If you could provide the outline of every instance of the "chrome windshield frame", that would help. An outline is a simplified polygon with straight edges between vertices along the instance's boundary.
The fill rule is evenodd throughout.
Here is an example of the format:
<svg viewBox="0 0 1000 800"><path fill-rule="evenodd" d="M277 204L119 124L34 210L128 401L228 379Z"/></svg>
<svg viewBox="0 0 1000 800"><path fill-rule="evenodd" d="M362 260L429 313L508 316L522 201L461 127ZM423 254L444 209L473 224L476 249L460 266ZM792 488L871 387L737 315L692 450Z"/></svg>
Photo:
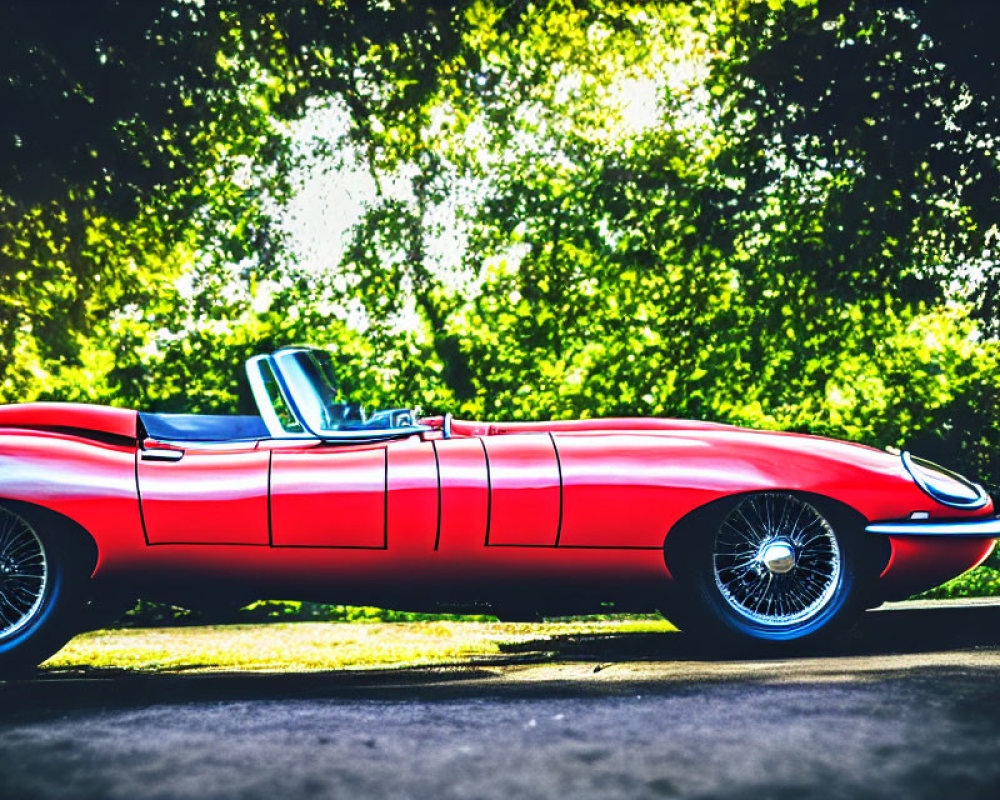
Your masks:
<svg viewBox="0 0 1000 800"><path fill-rule="evenodd" d="M271 438L282 439L312 439L316 438L304 425L302 432L290 431L284 427L274 405L263 375L263 365L267 367L275 378L276 384L283 400L298 423L302 425L301 420L295 410L283 386L272 359L269 354L261 354L247 360L245 366L247 377L258 412Z"/></svg>

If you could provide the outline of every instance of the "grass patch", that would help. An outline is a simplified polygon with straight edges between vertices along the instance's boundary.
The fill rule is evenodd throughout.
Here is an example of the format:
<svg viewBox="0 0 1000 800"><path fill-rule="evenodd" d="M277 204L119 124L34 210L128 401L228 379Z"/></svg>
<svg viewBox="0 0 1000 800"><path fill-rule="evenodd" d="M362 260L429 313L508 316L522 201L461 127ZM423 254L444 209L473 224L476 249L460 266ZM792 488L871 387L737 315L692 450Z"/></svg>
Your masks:
<svg viewBox="0 0 1000 800"><path fill-rule="evenodd" d="M98 630L79 635L42 666L47 669L113 668L149 672L236 670L241 671L300 671L393 668L442 664L499 654L503 644L543 640L557 636L635 632L669 632L677 629L662 618L633 618L533 623L472 622L443 620L387 623L302 622Z"/></svg>
<svg viewBox="0 0 1000 800"><path fill-rule="evenodd" d="M989 565L982 565L933 589L916 596L917 599L951 599L969 597L988 597L1000 595L1000 569Z"/></svg>

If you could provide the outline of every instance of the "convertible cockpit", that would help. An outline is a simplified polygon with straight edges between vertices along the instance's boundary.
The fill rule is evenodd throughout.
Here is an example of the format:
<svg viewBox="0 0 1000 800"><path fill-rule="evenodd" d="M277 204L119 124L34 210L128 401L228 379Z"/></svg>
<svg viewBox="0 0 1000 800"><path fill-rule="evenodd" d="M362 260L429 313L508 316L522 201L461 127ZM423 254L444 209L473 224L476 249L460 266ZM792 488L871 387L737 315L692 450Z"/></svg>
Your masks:
<svg viewBox="0 0 1000 800"><path fill-rule="evenodd" d="M429 430L428 426L419 424L414 409L390 409L367 414L361 404L344 398L336 380L332 358L327 351L309 347L288 347L267 355L258 355L248 360L246 366L249 383L259 415L213 415L140 412L139 418L146 437L163 442L192 443L241 442L272 438L284 439L317 438L329 441L374 441L399 437Z"/></svg>

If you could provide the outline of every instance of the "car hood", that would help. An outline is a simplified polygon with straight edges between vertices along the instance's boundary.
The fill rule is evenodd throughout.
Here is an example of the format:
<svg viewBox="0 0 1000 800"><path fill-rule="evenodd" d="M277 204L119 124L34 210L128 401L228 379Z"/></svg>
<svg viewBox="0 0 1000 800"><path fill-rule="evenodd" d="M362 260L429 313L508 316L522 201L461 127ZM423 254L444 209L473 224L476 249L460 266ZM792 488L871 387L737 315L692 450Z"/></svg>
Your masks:
<svg viewBox="0 0 1000 800"><path fill-rule="evenodd" d="M845 462L883 472L903 473L898 456L871 446L808 434L754 429L706 421L666 418L607 418L597 419L524 422L481 422L452 420L451 433L455 436L498 436L530 432L550 433L562 436L596 436L618 434L665 436L712 445L737 452L751 449L761 454L770 453L772 458L781 459L783 453L806 454L814 458ZM421 420L437 427L439 418Z"/></svg>

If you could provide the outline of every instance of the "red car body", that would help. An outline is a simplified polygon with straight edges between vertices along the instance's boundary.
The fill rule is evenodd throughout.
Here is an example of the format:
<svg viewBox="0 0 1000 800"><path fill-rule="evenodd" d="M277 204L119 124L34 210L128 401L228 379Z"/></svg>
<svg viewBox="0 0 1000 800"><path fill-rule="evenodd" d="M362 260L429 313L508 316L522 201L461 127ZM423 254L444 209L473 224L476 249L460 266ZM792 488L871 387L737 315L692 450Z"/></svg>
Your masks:
<svg viewBox="0 0 1000 800"><path fill-rule="evenodd" d="M1000 533L989 499L970 509L939 502L919 485L898 454L814 436L752 430L712 423L669 419L614 419L520 423L463 422L444 417L419 418L412 433L367 441L260 435L236 441L196 442L155 438L137 411L79 404L37 403L0 407L0 501L17 508L41 508L67 521L88 543L88 594L130 591L161 599L270 596L416 608L495 608L499 613L596 611L609 601L624 611L660 609L681 566L672 562L671 536L705 509L729 498L776 492L837 504L867 527L866 568L875 579L867 606L931 587L982 562Z"/></svg>
<svg viewBox="0 0 1000 800"><path fill-rule="evenodd" d="M269 591L324 596L334 601L379 602L407 596L475 601L532 588L583 588L606 600L620 594L657 596L672 575L663 550L671 529L691 511L730 494L770 490L801 491L836 498L871 521L907 519L913 511L927 511L930 520L990 517L993 506L965 512L935 503L910 480L897 456L864 446L809 436L742 429L711 423L664 419L617 419L498 424L454 421L451 439L442 438L442 418L422 419L432 430L400 440L348 446L314 441L265 440L184 447L141 437L137 411L73 404L40 403L0 407L0 482L2 497L46 507L79 524L95 541L97 557L91 577L98 582L183 584L192 579L229 580ZM890 535L880 581L885 598L897 598L933 586L982 562L994 544L994 538ZM149 451L182 453L179 461L145 460Z"/></svg>

